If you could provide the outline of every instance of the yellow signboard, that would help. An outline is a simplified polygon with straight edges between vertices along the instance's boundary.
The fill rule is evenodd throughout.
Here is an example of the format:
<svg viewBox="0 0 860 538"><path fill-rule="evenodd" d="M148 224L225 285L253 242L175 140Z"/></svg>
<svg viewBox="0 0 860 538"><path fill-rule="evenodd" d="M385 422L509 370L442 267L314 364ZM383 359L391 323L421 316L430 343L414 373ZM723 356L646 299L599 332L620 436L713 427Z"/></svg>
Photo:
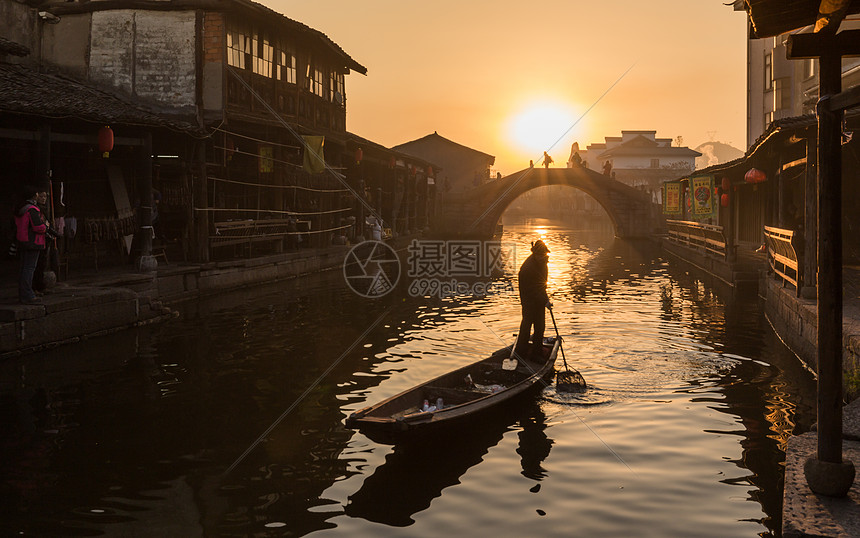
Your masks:
<svg viewBox="0 0 860 538"><path fill-rule="evenodd" d="M663 214L674 215L680 214L682 210L680 197L681 189L681 183L677 181L664 183L663 204Z"/></svg>
<svg viewBox="0 0 860 538"><path fill-rule="evenodd" d="M691 205L691 209L692 217L698 219L712 218L716 212L714 176L707 176L699 176L690 178L690 193L692 198Z"/></svg>

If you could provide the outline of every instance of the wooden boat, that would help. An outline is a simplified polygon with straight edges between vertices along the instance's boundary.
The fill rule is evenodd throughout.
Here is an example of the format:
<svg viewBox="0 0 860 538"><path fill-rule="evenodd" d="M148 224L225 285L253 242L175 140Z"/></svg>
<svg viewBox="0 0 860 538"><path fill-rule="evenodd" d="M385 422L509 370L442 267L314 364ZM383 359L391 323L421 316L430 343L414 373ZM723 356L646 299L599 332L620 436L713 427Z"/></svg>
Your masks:
<svg viewBox="0 0 860 538"><path fill-rule="evenodd" d="M530 390L545 386L551 379L554 372L554 364L561 342L556 338L544 338L543 358L536 360L518 361L515 370L504 370L501 363L510 356L511 347L502 348L488 357L416 386L380 402L352 413L346 420L346 427L357 429L376 440L391 441L411 433L436 431L443 426L461 424ZM435 407L440 398L442 405L441 410ZM426 401L429 410L424 410Z"/></svg>

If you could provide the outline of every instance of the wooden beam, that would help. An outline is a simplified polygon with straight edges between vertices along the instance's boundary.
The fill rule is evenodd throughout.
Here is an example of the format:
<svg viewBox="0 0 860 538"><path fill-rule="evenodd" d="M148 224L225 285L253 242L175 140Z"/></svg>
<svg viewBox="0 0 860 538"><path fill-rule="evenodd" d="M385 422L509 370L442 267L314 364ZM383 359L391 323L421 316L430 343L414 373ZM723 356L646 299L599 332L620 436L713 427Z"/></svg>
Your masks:
<svg viewBox="0 0 860 538"><path fill-rule="evenodd" d="M58 142L77 143L89 145L98 145L98 135L64 133L60 133L52 131L50 135L51 142ZM40 131L18 129L0 128L0 138L27 140L40 140ZM115 137L114 142L115 145L135 146L141 146L144 142L142 138L126 137Z"/></svg>
<svg viewBox="0 0 860 538"><path fill-rule="evenodd" d="M806 164L808 158L804 157L794 161L786 163L782 165L781 170L784 171L790 168Z"/></svg>
<svg viewBox="0 0 860 538"><path fill-rule="evenodd" d="M860 105L860 86L855 86L830 97L828 108L832 112L848 109Z"/></svg>
<svg viewBox="0 0 860 538"><path fill-rule="evenodd" d="M842 463L842 315L843 311L841 187L842 183L841 112L830 112L823 104L819 106L818 161L818 295L817 315L818 383L817 407L818 429L818 459L823 462ZM841 92L841 58L837 55L825 55L820 62L820 97Z"/></svg>
<svg viewBox="0 0 860 538"><path fill-rule="evenodd" d="M819 58L824 55L833 54L841 57L850 56L860 56L860 29L844 30L836 35L816 33L806 33L789 35L786 41L786 59L802 59Z"/></svg>

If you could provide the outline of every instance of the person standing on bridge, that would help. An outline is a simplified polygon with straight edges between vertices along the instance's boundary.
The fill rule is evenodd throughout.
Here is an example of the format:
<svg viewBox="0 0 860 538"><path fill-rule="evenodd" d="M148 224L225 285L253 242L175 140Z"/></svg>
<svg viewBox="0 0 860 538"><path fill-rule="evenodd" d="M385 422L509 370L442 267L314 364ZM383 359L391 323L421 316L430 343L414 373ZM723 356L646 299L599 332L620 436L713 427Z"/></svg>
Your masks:
<svg viewBox="0 0 860 538"><path fill-rule="evenodd" d="M515 348L516 357L526 358L530 356L539 357L543 351L543 336L545 328L545 314L544 309L551 306L547 293L548 267L548 255L550 251L542 240L536 240L531 247L532 254L523 262L518 274L518 281L522 312L522 319ZM532 340L532 345L529 349L530 335ZM533 326L534 334L530 334Z"/></svg>
<svg viewBox="0 0 860 538"><path fill-rule="evenodd" d="M543 160L544 162L544 167L548 169L550 164L554 162L552 158L548 154L545 150L543 154L544 158Z"/></svg>

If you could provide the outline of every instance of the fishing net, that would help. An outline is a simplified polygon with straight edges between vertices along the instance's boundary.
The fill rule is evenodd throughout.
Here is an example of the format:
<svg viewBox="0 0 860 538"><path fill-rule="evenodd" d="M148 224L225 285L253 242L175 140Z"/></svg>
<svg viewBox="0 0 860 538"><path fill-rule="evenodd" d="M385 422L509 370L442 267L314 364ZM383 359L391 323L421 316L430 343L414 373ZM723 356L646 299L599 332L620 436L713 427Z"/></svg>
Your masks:
<svg viewBox="0 0 860 538"><path fill-rule="evenodd" d="M583 377L577 370L568 370L556 373L556 389L561 392L582 392L586 390L587 386Z"/></svg>

